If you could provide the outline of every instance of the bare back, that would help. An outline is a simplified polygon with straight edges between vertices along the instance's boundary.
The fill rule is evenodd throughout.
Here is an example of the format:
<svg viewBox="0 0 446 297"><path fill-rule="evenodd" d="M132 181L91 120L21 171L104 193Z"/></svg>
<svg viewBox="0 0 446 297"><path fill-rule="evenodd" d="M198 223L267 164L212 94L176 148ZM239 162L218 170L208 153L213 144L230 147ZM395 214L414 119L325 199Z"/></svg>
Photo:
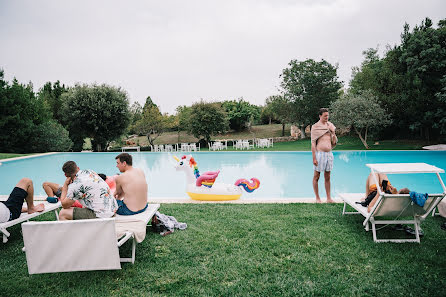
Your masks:
<svg viewBox="0 0 446 297"><path fill-rule="evenodd" d="M116 190L119 198L123 197L125 203L130 210L135 212L140 210L144 208L147 203L147 198L148 188L144 173L141 169L132 167L131 169L127 170L122 174L116 178Z"/></svg>

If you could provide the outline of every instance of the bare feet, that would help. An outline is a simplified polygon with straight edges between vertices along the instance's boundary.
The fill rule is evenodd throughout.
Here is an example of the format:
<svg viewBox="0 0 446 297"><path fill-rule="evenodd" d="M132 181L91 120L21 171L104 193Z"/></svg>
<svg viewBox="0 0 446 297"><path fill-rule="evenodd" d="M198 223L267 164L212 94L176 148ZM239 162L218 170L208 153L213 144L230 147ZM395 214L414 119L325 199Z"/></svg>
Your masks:
<svg viewBox="0 0 446 297"><path fill-rule="evenodd" d="M334 203L334 200L330 199L327 199L327 203Z"/></svg>
<svg viewBox="0 0 446 297"><path fill-rule="evenodd" d="M45 208L43 203L41 203L37 205L32 206L34 207L27 210L28 214L31 214L37 212L42 212L44 209Z"/></svg>
<svg viewBox="0 0 446 297"><path fill-rule="evenodd" d="M316 198L316 203L322 203L320 198Z"/></svg>

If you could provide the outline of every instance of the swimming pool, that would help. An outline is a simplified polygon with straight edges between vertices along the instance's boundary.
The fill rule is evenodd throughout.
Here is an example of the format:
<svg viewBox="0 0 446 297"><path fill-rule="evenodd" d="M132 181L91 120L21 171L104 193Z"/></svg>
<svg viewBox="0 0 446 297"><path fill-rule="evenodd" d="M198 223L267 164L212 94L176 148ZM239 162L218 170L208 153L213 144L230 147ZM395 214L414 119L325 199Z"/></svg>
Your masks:
<svg viewBox="0 0 446 297"><path fill-rule="evenodd" d="M284 198L305 198L314 197L312 186L312 179L313 173L311 152L200 152L192 154L197 162L200 172L221 170L216 182L229 183L233 184L237 179L255 177L259 179L261 183L260 188L252 193L244 193L241 199ZM21 177L29 177L34 181L35 195L45 195L41 186L44 181L52 181L62 184L65 180L61 167L65 161L74 160L82 170L86 168L108 175L113 175L118 173L115 160L116 153L58 153L17 160L2 160L0 167L0 195L8 195ZM332 175L332 194L334 198L339 192L364 192L365 181L370 171L365 163L375 163L424 162L446 170L446 151L334 151L334 169ZM184 173L175 171L173 155L181 156L182 153L172 153L132 152L134 166L144 170L149 186L149 197L171 197L186 198L185 188L186 184ZM389 176L393 185L399 188L408 187L412 190L420 192L441 193L442 189L435 175L431 174L408 174ZM326 197L322 175L319 184L320 197Z"/></svg>

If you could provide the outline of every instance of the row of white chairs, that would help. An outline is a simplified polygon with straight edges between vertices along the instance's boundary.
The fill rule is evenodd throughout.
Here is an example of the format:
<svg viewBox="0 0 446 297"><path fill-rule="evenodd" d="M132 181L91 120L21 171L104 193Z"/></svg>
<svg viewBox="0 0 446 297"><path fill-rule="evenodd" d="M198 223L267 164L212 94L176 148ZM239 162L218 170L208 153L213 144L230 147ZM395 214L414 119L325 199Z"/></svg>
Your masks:
<svg viewBox="0 0 446 297"><path fill-rule="evenodd" d="M220 150L226 149L227 151L227 141L224 141L224 143L221 141L216 141L212 143L208 143L209 150L215 151Z"/></svg>
<svg viewBox="0 0 446 297"><path fill-rule="evenodd" d="M256 146L260 148L264 148L273 147L273 138L268 138L270 139L265 138L263 139L257 138L259 139L255 139Z"/></svg>
<svg viewBox="0 0 446 297"><path fill-rule="evenodd" d="M178 144L170 145L172 144L160 145L151 145L151 151L154 152L187 152L196 151L194 152L200 151L200 145L198 142L198 146L196 143L180 143L182 144Z"/></svg>

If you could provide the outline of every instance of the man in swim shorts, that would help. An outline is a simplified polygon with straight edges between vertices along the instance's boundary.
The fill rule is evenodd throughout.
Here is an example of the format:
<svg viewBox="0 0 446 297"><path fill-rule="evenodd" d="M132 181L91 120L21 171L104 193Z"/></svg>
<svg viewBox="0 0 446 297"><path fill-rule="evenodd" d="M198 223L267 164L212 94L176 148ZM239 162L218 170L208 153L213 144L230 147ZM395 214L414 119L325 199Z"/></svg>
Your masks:
<svg viewBox="0 0 446 297"><path fill-rule="evenodd" d="M337 140L335 132L336 127L332 123L328 121L329 117L329 111L325 108L321 108L319 111L319 121L311 126L311 149L312 151L314 175L313 180L313 187L315 194L317 203L321 203L321 201L318 190L318 183L321 172L324 172L325 186L328 203L332 203L330 188L331 187L330 180L330 175L333 168L333 156L332 149L336 146Z"/></svg>
<svg viewBox="0 0 446 297"><path fill-rule="evenodd" d="M2 223L13 220L19 218L22 212L26 212L30 214L36 212L42 212L44 209L44 204L42 203L34 206L33 193L34 195L33 183L31 179L27 178L22 178L17 184L11 193L7 201L0 201L0 223ZM27 207L23 207L24 200L27 204Z"/></svg>
<svg viewBox="0 0 446 297"><path fill-rule="evenodd" d="M114 216L118 207L116 200L111 194L110 189L106 182L95 172L91 170L80 170L75 161L68 161L62 166L66 179L62 188L61 201L63 209L59 213L59 220L76 220L83 219L106 218ZM83 208L73 208L74 201L78 201L82 204Z"/></svg>
<svg viewBox="0 0 446 297"><path fill-rule="evenodd" d="M146 210L147 206L147 196L148 188L144 173L141 169L132 167L132 156L127 153L121 153L115 158L116 160L117 167L122 174L115 178L116 186L115 197L117 200L119 207L117 214L122 215L131 215L140 213Z"/></svg>

